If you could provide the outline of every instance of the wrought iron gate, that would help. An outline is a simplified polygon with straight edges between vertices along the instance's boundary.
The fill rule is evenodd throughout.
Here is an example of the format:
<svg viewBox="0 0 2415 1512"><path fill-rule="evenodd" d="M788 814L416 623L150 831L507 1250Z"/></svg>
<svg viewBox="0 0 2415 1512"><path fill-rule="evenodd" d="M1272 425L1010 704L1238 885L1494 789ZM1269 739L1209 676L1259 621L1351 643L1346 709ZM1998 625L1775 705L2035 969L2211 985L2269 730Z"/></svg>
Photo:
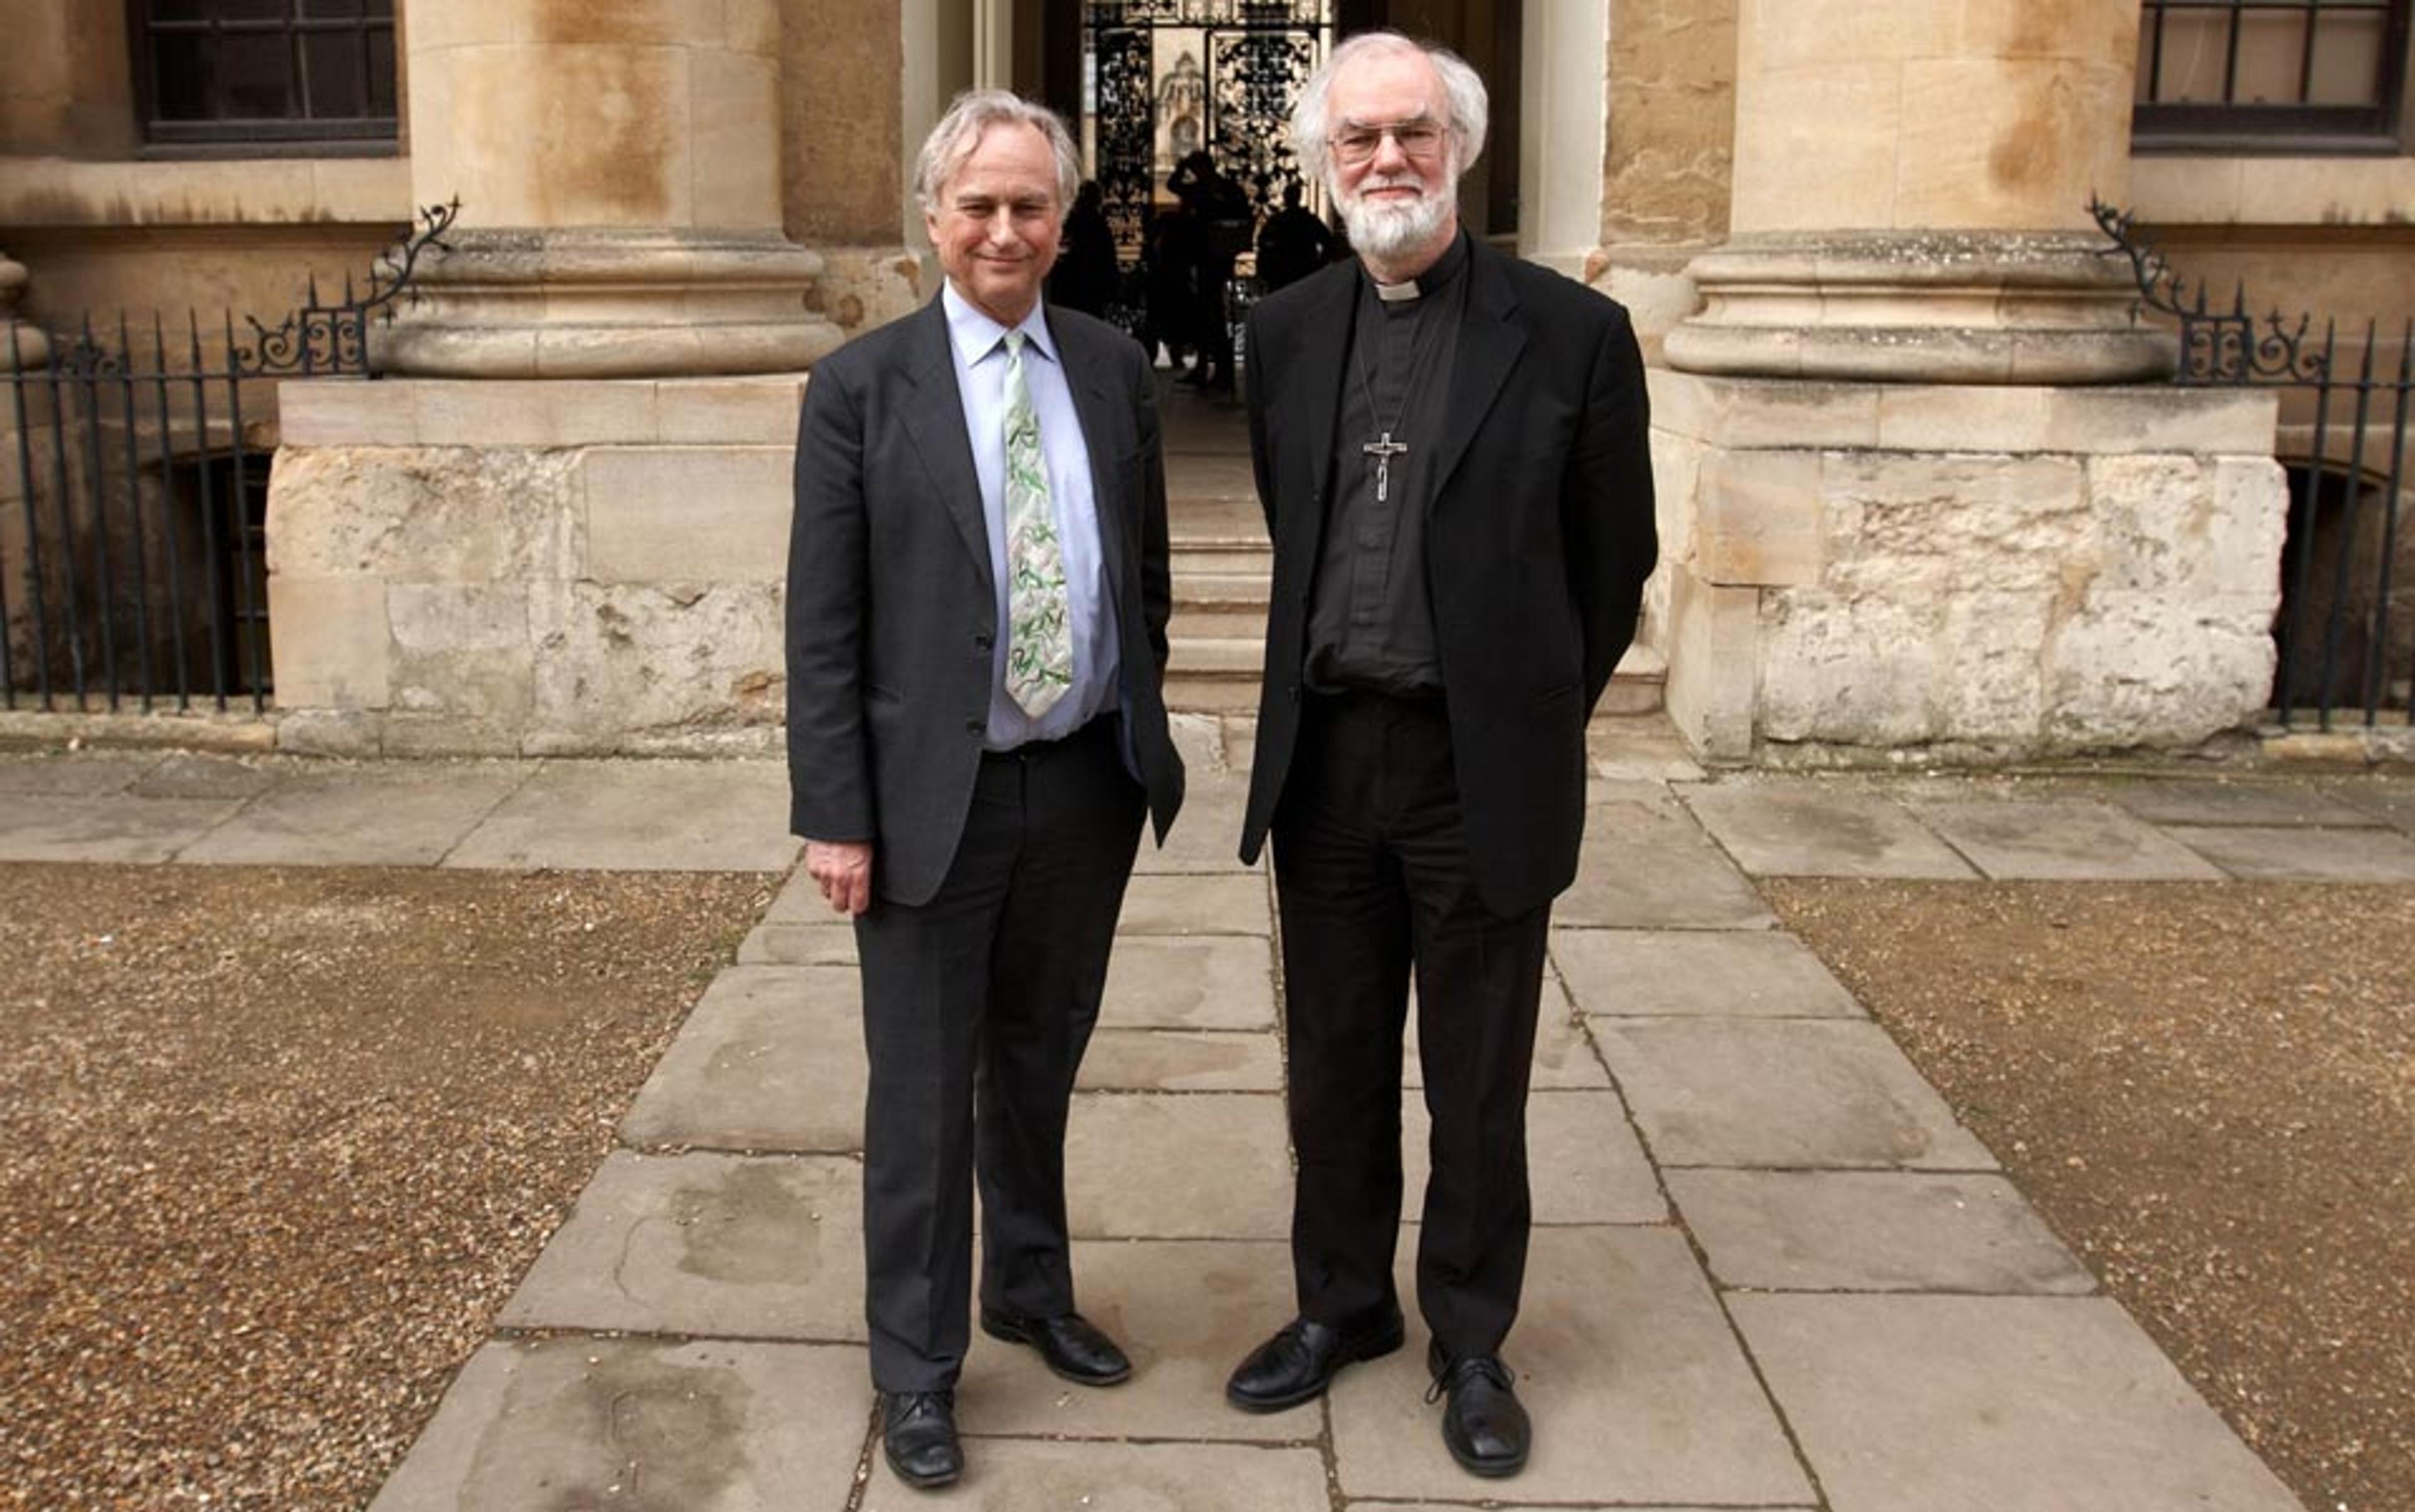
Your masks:
<svg viewBox="0 0 2415 1512"><path fill-rule="evenodd" d="M422 227L383 258L360 293L348 277L340 302L324 304L313 279L304 306L272 327L247 316L241 334L231 313L207 325L191 313L178 332L155 318L147 331L86 320L38 343L10 322L0 465L0 709L77 712L192 709L199 699L223 711L241 700L262 711L272 688L266 601L265 519L274 381L285 377L368 376L368 323L406 292L414 263L454 220L455 205L424 210Z"/></svg>
<svg viewBox="0 0 2415 1512"><path fill-rule="evenodd" d="M2272 628L2279 660L2272 700L2274 716L2285 726L2312 719L2322 730L2358 711L2366 726L2407 723L2415 705L2415 530L2410 530L2409 421L2415 398L2415 316L2400 328L2394 364L2379 354L2389 339L2387 330L2368 320L2361 342L2327 320L2318 342L2310 315L2252 314L2242 287L2235 288L2227 305L2174 271L2128 214L2100 202L2091 206L2098 224L2129 257L2145 303L2177 322L2181 340L2180 384L2284 389L2281 456L2290 479L2281 609Z"/></svg>
<svg viewBox="0 0 2415 1512"><path fill-rule="evenodd" d="M1244 187L1259 215L1280 202L1282 186L1298 176L1286 128L1292 100L1323 54L1331 24L1331 0L1088 0L1086 17L1092 82L1093 170L1121 262L1129 267L1142 259L1158 184L1161 91L1155 64L1159 35L1185 30L1201 34L1200 77L1178 86L1183 100L1196 95L1201 117L1197 145L1210 149L1222 172Z"/></svg>

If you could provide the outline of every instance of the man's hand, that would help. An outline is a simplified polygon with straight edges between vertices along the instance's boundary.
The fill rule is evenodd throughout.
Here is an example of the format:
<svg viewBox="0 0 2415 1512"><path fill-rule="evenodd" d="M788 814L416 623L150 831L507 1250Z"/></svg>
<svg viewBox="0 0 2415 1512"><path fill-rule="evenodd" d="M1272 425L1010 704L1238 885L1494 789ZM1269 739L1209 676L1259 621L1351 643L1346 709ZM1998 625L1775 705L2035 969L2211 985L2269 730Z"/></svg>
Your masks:
<svg viewBox="0 0 2415 1512"><path fill-rule="evenodd" d="M862 842L828 843L807 840L805 870L815 879L834 911L852 918L864 912L872 903L872 845Z"/></svg>

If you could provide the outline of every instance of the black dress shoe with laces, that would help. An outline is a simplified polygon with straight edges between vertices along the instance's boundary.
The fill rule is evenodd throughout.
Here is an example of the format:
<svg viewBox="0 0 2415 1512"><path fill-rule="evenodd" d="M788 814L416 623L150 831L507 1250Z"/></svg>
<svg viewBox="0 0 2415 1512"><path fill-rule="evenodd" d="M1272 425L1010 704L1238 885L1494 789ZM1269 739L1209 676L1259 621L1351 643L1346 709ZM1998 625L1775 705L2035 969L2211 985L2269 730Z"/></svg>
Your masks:
<svg viewBox="0 0 2415 1512"><path fill-rule="evenodd" d="M953 1416L953 1391L883 1393L883 1453L892 1472L907 1484L922 1490L952 1484L963 1472L962 1455Z"/></svg>
<svg viewBox="0 0 2415 1512"><path fill-rule="evenodd" d="M1427 1397L1429 1402L1448 1397L1442 1415L1442 1437L1453 1459L1469 1473L1489 1478L1515 1475L1527 1461L1532 1437L1530 1418L1513 1392L1514 1375L1497 1355L1467 1355L1451 1360L1437 1342L1430 1344L1429 1364L1434 1379Z"/></svg>
<svg viewBox="0 0 2415 1512"><path fill-rule="evenodd" d="M1126 1380L1132 1373L1130 1360L1111 1339L1075 1311L1050 1318L1025 1318L983 1309L980 1313L982 1331L1001 1340L1032 1345L1054 1374L1081 1385L1096 1386L1111 1385Z"/></svg>
<svg viewBox="0 0 2415 1512"><path fill-rule="evenodd" d="M1323 1393L1340 1370L1350 1363L1376 1358L1397 1350L1403 1341L1402 1319L1395 1310L1353 1329L1337 1328L1297 1317L1242 1360L1227 1382L1226 1396L1234 1405L1252 1412L1274 1412L1305 1402Z"/></svg>

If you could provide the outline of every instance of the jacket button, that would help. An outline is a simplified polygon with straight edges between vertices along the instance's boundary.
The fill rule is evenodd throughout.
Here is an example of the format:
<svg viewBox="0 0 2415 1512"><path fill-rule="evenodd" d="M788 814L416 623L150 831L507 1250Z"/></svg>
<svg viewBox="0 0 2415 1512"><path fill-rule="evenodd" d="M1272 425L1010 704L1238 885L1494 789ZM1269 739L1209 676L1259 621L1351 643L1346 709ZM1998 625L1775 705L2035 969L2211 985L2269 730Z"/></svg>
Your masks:
<svg viewBox="0 0 2415 1512"><path fill-rule="evenodd" d="M984 733L986 728L985 720L979 718L968 718L966 722L966 728L968 733L979 736Z"/></svg>
<svg viewBox="0 0 2415 1512"><path fill-rule="evenodd" d="M974 643L977 649L986 652L992 649L994 642L994 636L990 633L985 632L977 634L974 637Z"/></svg>

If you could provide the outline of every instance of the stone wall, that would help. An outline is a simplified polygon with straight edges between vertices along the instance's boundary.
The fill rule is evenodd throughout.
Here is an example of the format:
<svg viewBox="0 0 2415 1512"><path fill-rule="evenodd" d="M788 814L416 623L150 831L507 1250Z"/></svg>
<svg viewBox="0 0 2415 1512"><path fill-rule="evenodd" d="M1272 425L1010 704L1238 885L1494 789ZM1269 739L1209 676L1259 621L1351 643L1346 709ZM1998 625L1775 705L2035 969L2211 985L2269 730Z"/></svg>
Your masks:
<svg viewBox="0 0 2415 1512"><path fill-rule="evenodd" d="M2270 695L2287 490L2269 452L2274 415L2270 396L2154 388L1984 388L1709 379L1657 370L1652 375L1666 564L1657 614L1671 626L1669 709L1696 749L1718 760L2005 759L2142 747L2187 747L2256 720Z"/></svg>
<svg viewBox="0 0 2415 1512"><path fill-rule="evenodd" d="M776 744L785 691L781 639L792 451L801 381L791 376L751 380L301 382L284 386L285 445L278 454L270 495L270 598L283 745L292 749L351 755L556 754L770 752Z"/></svg>

